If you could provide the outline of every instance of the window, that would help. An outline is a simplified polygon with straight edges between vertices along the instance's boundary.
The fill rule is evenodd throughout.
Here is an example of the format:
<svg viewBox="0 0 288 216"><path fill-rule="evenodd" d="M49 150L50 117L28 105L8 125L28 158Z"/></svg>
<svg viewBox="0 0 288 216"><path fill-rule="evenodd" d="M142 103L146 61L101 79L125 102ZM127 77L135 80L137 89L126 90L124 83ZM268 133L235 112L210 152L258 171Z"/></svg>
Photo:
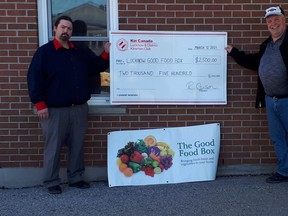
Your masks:
<svg viewBox="0 0 288 216"><path fill-rule="evenodd" d="M116 0L112 1L106 0L75 0L71 1L55 0L38 0L38 10L39 32L39 45L41 46L54 38L53 33L53 24L58 17L64 14L70 16L72 19L74 28L71 40L77 43L78 42L84 43L87 45L98 55L103 51L103 44L107 41L109 41L109 30L118 30L118 3ZM110 93L109 70L101 73L101 89L93 88L91 100L87 103L91 105L110 105Z"/></svg>

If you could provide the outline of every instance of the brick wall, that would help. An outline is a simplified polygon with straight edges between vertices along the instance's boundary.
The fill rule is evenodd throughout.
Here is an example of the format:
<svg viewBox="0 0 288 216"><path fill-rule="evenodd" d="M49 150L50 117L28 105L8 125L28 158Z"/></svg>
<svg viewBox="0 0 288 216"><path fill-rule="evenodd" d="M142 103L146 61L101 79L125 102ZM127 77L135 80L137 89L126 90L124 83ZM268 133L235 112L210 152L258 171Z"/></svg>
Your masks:
<svg viewBox="0 0 288 216"><path fill-rule="evenodd" d="M107 148L106 134L110 131L129 129L141 129L186 126L217 122L221 123L221 148L219 165L248 164L269 164L276 162L274 151L269 138L266 119L265 109L254 109L257 77L254 72L242 68L235 64L232 59L228 57L228 104L215 106L167 105L128 106L126 115L89 115L89 128L85 144L85 162L87 166L106 166ZM26 76L28 66L37 47L37 5L36 0L0 0L0 55L1 59L0 64L0 167L42 167L43 139L38 119L34 114L27 93ZM257 51L259 45L268 34L263 16L266 8L272 5L281 4L284 10L288 11L288 3L277 0L142 0L119 0L119 22L121 30L218 31L228 31L228 43L248 51ZM65 164L65 154L63 149L62 163Z"/></svg>
<svg viewBox="0 0 288 216"><path fill-rule="evenodd" d="M43 145L39 141L40 134L39 127L37 120L33 114L27 93L26 76L29 63L34 52L37 47L37 18L36 1L26 0L10 1L0 0L0 27L1 31L0 38L0 124L0 167L35 167L39 166L42 159L42 149Z"/></svg>

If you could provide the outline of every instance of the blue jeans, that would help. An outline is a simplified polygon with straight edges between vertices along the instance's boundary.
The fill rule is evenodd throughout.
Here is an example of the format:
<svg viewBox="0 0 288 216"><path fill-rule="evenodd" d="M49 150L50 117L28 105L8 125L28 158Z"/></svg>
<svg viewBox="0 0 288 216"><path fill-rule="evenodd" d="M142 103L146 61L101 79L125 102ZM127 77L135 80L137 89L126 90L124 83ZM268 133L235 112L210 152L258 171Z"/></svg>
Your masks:
<svg viewBox="0 0 288 216"><path fill-rule="evenodd" d="M287 176L288 176L288 98L277 99L272 97L266 96L266 109L269 129L270 137L273 143L278 160L278 168L277 172L282 175Z"/></svg>

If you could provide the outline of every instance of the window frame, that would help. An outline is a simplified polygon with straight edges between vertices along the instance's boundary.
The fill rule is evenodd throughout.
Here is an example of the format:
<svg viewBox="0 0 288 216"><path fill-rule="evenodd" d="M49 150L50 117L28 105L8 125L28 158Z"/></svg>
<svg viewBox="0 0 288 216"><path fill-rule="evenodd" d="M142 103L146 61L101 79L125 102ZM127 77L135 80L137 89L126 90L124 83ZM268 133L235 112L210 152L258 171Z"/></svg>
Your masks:
<svg viewBox="0 0 288 216"><path fill-rule="evenodd" d="M39 47L43 45L49 41L49 21L47 21L51 19L48 12L49 8L48 4L50 0L37 0L38 10L38 37ZM119 30L118 15L118 0L107 0L107 10L108 30L107 28L108 37L109 39L109 31L112 31ZM110 100L110 96L97 96L97 97L92 95L90 100L88 102L89 105L111 105Z"/></svg>

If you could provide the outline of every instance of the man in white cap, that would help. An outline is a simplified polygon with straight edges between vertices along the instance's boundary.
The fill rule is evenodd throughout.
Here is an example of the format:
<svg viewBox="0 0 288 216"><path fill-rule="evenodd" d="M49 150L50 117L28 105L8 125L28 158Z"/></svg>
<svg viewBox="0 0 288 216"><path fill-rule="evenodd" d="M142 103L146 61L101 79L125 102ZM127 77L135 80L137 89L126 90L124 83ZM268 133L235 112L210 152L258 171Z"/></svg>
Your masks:
<svg viewBox="0 0 288 216"><path fill-rule="evenodd" d="M268 8L265 12L265 16L266 22L270 35L260 46L259 53L247 54L230 45L225 48L238 64L246 68L258 71L258 87L256 101L256 108L267 106L266 107L267 116L270 136L273 143L278 160L278 165L277 172L266 179L266 182L271 183L278 183L286 181L288 182L288 35L284 11L280 6Z"/></svg>

